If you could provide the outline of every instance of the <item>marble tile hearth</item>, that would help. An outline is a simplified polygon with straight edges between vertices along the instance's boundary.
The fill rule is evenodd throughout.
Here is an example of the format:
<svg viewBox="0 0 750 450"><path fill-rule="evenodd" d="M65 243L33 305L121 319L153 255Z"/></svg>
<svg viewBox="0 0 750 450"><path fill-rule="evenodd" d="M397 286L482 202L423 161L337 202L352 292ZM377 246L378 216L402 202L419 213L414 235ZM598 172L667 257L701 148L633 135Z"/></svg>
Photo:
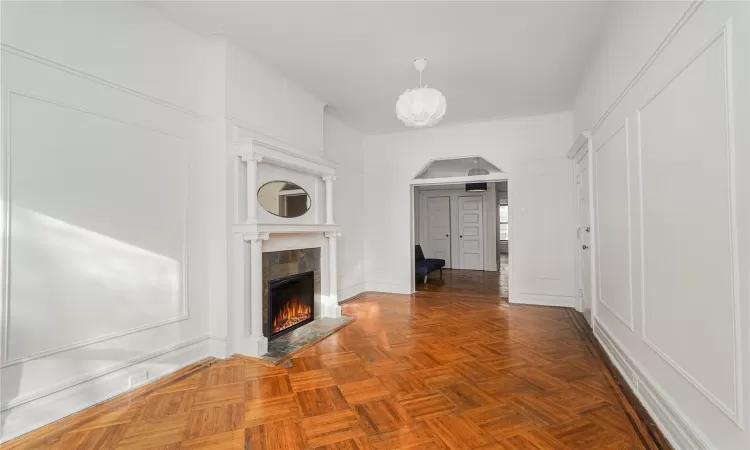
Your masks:
<svg viewBox="0 0 750 450"><path fill-rule="evenodd" d="M260 357L263 359L273 363L277 363L290 355L323 339L354 321L354 317L342 316L338 318L319 318L273 340L268 343L268 352Z"/></svg>

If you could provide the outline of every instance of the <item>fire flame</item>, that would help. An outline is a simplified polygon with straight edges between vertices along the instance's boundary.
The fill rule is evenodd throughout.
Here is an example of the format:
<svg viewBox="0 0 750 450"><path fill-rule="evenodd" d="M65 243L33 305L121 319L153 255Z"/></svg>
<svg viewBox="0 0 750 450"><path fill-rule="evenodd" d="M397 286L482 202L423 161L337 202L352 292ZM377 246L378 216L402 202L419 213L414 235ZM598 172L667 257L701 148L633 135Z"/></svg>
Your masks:
<svg viewBox="0 0 750 450"><path fill-rule="evenodd" d="M274 334L284 330L308 319L311 318L311 307L302 303L296 297L286 302L279 313L274 317L272 325L272 334Z"/></svg>

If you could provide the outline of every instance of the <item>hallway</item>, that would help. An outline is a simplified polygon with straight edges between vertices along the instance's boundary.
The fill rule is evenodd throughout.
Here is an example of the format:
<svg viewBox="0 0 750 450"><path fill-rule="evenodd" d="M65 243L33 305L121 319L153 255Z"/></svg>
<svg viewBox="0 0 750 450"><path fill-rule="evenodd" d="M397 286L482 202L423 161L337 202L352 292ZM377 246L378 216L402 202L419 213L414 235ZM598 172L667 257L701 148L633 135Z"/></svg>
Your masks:
<svg viewBox="0 0 750 450"><path fill-rule="evenodd" d="M416 288L418 292L441 293L451 293L457 295L470 295L476 299L493 300L499 299L507 302L509 291L509 268L507 255L500 255L503 257L500 261L499 267L497 272L451 269L443 269L442 277L436 272L430 274L426 283L416 282Z"/></svg>
<svg viewBox="0 0 750 450"><path fill-rule="evenodd" d="M95 416L88 410L60 422L2 447L10 449L130 449L141 448L267 450L322 448L329 449L579 449L583 448L614 449L657 448L635 431L600 359L591 353L590 344L577 328L572 311L560 308L519 306L481 301L467 289L460 296L422 291L413 296L373 294L343 305L345 314L359 317L355 322L275 368L238 358L221 361L141 396L132 396L117 408L108 410L105 405ZM477 281L460 274L446 275L457 292Z"/></svg>

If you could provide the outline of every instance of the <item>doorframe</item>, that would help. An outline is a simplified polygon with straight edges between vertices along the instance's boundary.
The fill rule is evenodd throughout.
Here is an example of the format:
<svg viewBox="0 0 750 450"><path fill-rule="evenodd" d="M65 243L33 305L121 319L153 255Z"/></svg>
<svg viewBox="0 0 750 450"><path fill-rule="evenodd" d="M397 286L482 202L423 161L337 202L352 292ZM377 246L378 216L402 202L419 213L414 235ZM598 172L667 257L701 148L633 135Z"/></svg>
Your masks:
<svg viewBox="0 0 750 450"><path fill-rule="evenodd" d="M509 196L511 189L511 178L510 174L504 172L495 174L476 176L467 176L424 179L412 179L409 183L410 209L410 222L411 226L410 243L410 288L412 293L416 293L416 280L414 275L415 265L415 228L416 226L414 213L416 192L415 188L419 186L442 185L465 185L466 183L481 182L493 183L507 181ZM512 302L510 298L512 294L513 278L512 261L509 266L509 282L510 286L508 302ZM516 215L509 212L509 229L513 230L514 224L514 216ZM510 260L513 261L512 250L513 246L509 240L508 249Z"/></svg>
<svg viewBox="0 0 750 450"><path fill-rule="evenodd" d="M594 183L595 177L595 165L592 136L591 131L582 131L567 153L567 157L572 160L573 168L573 181L576 185L576 194L578 192L576 164L585 157L588 159L589 203L589 223L591 228L589 248L590 268L591 312L591 325L592 329L596 317L598 300L597 281L598 276L596 263L597 253L597 234L596 223L592 218L596 217L595 210L595 187ZM576 281L578 291L576 305L576 310L582 313L582 292L583 282L581 262L581 257L576 257ZM581 226L580 221L580 201L576 201L576 208L579 231ZM580 252L581 238L577 239L579 247L576 251Z"/></svg>

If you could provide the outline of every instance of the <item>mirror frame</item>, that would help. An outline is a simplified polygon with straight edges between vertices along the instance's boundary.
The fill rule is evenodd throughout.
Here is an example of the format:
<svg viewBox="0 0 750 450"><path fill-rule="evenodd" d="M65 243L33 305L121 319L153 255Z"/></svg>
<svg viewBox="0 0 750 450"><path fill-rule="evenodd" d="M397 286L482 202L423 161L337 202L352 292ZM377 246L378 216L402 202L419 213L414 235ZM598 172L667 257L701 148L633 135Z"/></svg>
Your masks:
<svg viewBox="0 0 750 450"><path fill-rule="evenodd" d="M256 198L258 203L263 209L263 210L276 217L287 219L292 219L302 217L308 213L312 208L312 198L308 191L298 184L294 182L290 181L282 180L271 180L262 184L258 189L256 193ZM261 203L260 198L260 192L263 188L272 183L279 183L292 184L296 186L304 192L307 197L308 201L307 209L302 214L295 216L286 216L280 215L270 211Z"/></svg>

